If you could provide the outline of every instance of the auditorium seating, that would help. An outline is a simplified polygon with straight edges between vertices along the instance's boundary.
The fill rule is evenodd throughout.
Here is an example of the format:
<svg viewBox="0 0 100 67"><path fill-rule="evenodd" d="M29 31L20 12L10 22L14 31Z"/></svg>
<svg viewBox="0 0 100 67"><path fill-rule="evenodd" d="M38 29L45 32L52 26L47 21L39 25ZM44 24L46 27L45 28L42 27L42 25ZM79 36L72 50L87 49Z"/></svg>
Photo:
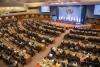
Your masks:
<svg viewBox="0 0 100 67"><path fill-rule="evenodd" d="M46 49L45 47L49 45L50 44L54 43L55 36L56 37L60 36L60 34L65 32L64 28L62 27L56 26L50 23L47 23L39 19L40 20L36 19L33 19L36 17L30 19L28 16L25 16L21 19L18 18L14 16L10 17L8 17L0 18L0 58L4 60L8 65L8 66L13 67L19 67L19 65L23 65L29 63L32 59L33 56L37 53L38 53L44 49Z"/></svg>
<svg viewBox="0 0 100 67"><path fill-rule="evenodd" d="M74 28L75 29L70 29L70 32L65 35L63 40L61 44L56 48L57 47L52 47L51 50L45 58L44 56L44 59L39 63L41 67L42 66L46 66L51 67L49 66L54 67L52 66L57 67L99 67L100 65L100 45L99 47L100 43L100 39L98 38L99 36L99 30L86 29ZM96 38L97 40L94 39Z"/></svg>
<svg viewBox="0 0 100 67"><path fill-rule="evenodd" d="M100 43L100 31L98 30L86 29L82 29L74 28L74 30L72 30L71 29L70 34L66 34L65 37L65 39L69 38L70 39L74 39L78 40L89 41L95 43Z"/></svg>
<svg viewBox="0 0 100 67"><path fill-rule="evenodd" d="M92 29L88 28L90 29L84 28L73 28L74 30L78 30L90 32L100 32L100 30L96 29Z"/></svg>
<svg viewBox="0 0 100 67"><path fill-rule="evenodd" d="M76 43L70 43L69 40L66 44L66 42L62 42L62 44L56 48L53 47L47 56L47 57L44 58L40 63L41 66L49 66L53 67L51 66L60 67L91 67L89 66L95 67L99 67L100 63L100 57L99 59L100 54L99 56L94 54L89 53L88 50L90 49L86 50L88 48L83 47L86 49L82 49L84 48L77 45L74 44ZM92 52L91 49L90 51Z"/></svg>
<svg viewBox="0 0 100 67"><path fill-rule="evenodd" d="M56 27L56 26L51 26L51 27L49 25L46 26L47 25L40 22L34 22L34 23L31 23L31 22L24 22L24 24L23 24L25 28L28 28L28 30L31 30L32 31L42 32L41 34L49 35L48 34L53 36L58 36L60 32L58 32L59 31L59 27ZM62 29L61 31L65 32ZM53 30L55 30L54 32ZM57 32L56 30L58 30ZM30 27L30 28L29 28ZM55 27L55 28L54 28ZM56 29L55 29L56 28ZM53 29L53 30L52 29Z"/></svg>
<svg viewBox="0 0 100 67"><path fill-rule="evenodd" d="M0 58L4 60L3 61L7 63L9 66L13 67L17 67L19 63L25 64L23 63L25 63L24 59L25 60L23 52L19 51L16 52L14 49L6 46L1 42L0 43Z"/></svg>

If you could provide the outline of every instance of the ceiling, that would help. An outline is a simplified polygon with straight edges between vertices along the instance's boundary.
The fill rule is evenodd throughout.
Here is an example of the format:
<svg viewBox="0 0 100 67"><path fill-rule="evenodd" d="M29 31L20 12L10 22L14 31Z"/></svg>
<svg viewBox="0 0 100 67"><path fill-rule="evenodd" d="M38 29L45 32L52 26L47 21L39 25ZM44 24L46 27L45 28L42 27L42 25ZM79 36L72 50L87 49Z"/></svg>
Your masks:
<svg viewBox="0 0 100 67"><path fill-rule="evenodd" d="M43 2L47 4L47 5L51 5L52 3L56 4L54 3L64 4L62 3L71 4L80 4L78 3L83 4L92 4L90 3L94 4L98 4L96 3L100 4L100 0L0 0L0 6L23 6L25 2L26 3L33 3L38 2L36 3L41 2Z"/></svg>
<svg viewBox="0 0 100 67"><path fill-rule="evenodd" d="M24 3L29 2L27 3L32 2L37 2L46 1L44 0L0 0L0 2L13 2L20 3L18 2Z"/></svg>
<svg viewBox="0 0 100 67"><path fill-rule="evenodd" d="M93 1L98 2L100 2L100 0L0 0L0 2L15 2L20 3L18 2L25 3L38 2L49 2L47 1L51 2L49 1L54 2L56 1L57 2L84 2L82 1L87 2L85 1L91 2L95 2Z"/></svg>

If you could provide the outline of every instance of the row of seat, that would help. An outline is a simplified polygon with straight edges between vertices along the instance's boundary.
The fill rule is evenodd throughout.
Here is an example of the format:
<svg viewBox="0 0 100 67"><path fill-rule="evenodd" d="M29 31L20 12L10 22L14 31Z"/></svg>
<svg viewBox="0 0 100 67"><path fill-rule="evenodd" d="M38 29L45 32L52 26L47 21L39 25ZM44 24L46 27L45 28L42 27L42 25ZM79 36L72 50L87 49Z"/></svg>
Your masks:
<svg viewBox="0 0 100 67"><path fill-rule="evenodd" d="M25 59L22 53L24 52L20 51L17 52L12 48L5 46L1 41L0 43L0 58L4 60L3 61L7 63L10 67L17 67L21 62L21 64L25 64Z"/></svg>
<svg viewBox="0 0 100 67"><path fill-rule="evenodd" d="M36 23L33 23L29 21L27 22L25 22L23 23L24 27L28 29L29 30L33 31L42 32L42 34L48 35L48 34L52 36L59 36L59 31L58 33L55 29L51 30L49 30L53 28L54 27L47 29L49 28L45 28L50 26L47 26L44 28L43 24L39 23L40 24ZM55 27L56 27L56 26L55 25ZM54 32L54 30L55 30L55 31Z"/></svg>
<svg viewBox="0 0 100 67"><path fill-rule="evenodd" d="M100 48L98 47L97 49L96 45L87 44L87 45L84 44L80 45L79 43L75 44L75 42L71 42L69 41L67 42L62 42L60 46L58 47L61 47L63 50L64 47L68 47L66 48L73 51L79 51L83 53L90 53L94 55L98 55L99 57L100 53Z"/></svg>
<svg viewBox="0 0 100 67"><path fill-rule="evenodd" d="M90 37L82 35L72 34L66 34L64 38L67 39L67 38L72 39L80 40L85 41L89 41L95 43L100 43L100 38L98 37L91 37L93 36Z"/></svg>
<svg viewBox="0 0 100 67"><path fill-rule="evenodd" d="M45 28L52 30L59 31L63 33L64 31L64 27L56 26L55 26L50 23L48 23L41 21L41 23L44 27Z"/></svg>
<svg viewBox="0 0 100 67"><path fill-rule="evenodd" d="M10 64L14 66L10 66L10 67L18 67L19 64L23 65L30 62L30 58L32 60L32 57L38 52L42 51L42 47L45 48L47 45L52 44L54 42L54 39L57 36L58 36L65 31L63 30L64 29L58 26L54 26L55 25L49 24L49 23L45 23L45 22L40 23L41 21L39 21L35 19L35 20L32 19L32 21L30 21L30 18L24 18L24 19L22 19L22 21L19 21L19 19L16 18L16 17L13 17L11 19L10 18L6 18L5 20L0 20L1 25L0 25L0 40L5 45L3 46L4 48L2 49L2 48L0 48L2 52L3 51L2 53L0 53L1 54L2 59L6 60L4 62L6 62L7 61L7 63L9 66ZM7 57L10 57L10 59L7 59L3 57L2 55L8 56ZM8 54L6 55L6 52L8 52L9 53L10 52L9 56ZM4 46L7 45L8 45L6 48ZM12 62L9 64L10 61ZM12 52L9 51L12 50ZM46 29L45 27L47 27ZM58 28L57 30L56 28ZM9 48L9 50L7 50ZM6 49L7 51L5 51ZM50 25L50 28L49 28ZM12 60L9 60L12 59ZM58 33L58 32L60 32ZM6 43L6 42L8 42ZM8 46L10 46L8 47ZM3 53L3 52L5 52ZM13 60L13 62L12 61ZM38 22L37 21L38 21ZM43 23L43 24L42 24ZM55 27L55 28L54 28ZM1 46L1 45L0 45ZM10 48L9 47L10 47ZM17 49L17 50L16 50ZM14 64L14 65L13 65Z"/></svg>
<svg viewBox="0 0 100 67"><path fill-rule="evenodd" d="M82 35L93 36L97 36L95 37L100 36L100 34L97 32L87 31L75 30L74 31L70 31L70 33L75 34Z"/></svg>
<svg viewBox="0 0 100 67"><path fill-rule="evenodd" d="M51 50L45 58L44 56L44 59L38 64L42 67L42 66L53 67L99 67L100 65L100 41L99 37L92 36L92 34L87 35L87 33L86 35L84 31L82 35L79 35L79 34L81 30L79 29L71 29L71 32L70 32L64 36L63 42L56 48L55 47L51 48ZM75 30L79 30L79 32L74 34L74 32L72 35L72 31L77 31ZM84 30L88 32L90 31L90 30ZM93 31L91 30L92 31L90 32L95 32ZM99 33L98 31L97 33ZM90 37L91 36L93 37Z"/></svg>
<svg viewBox="0 0 100 67"><path fill-rule="evenodd" d="M74 30L78 30L90 32L98 32L99 34L100 30L94 29L92 29L88 28L90 29L84 28L73 28Z"/></svg>
<svg viewBox="0 0 100 67"><path fill-rule="evenodd" d="M71 51L68 49L63 49L66 48L66 46L62 46L65 47L63 48L59 46L58 48L52 48L50 52L48 53L47 57L44 58L40 63L41 67L44 66L51 67L49 66L54 67L89 67L90 66L95 67L99 67L100 63L100 61L97 56L96 58L95 56L94 60L90 54L90 56L87 54L85 54L81 53L82 56L79 55L79 52Z"/></svg>

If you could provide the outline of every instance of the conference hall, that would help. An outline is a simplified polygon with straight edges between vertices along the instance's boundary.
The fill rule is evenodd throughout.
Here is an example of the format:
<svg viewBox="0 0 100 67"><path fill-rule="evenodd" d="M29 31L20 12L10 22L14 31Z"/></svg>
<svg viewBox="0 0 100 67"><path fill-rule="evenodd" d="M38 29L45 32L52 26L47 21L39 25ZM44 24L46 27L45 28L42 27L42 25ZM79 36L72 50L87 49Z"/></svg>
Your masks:
<svg viewBox="0 0 100 67"><path fill-rule="evenodd" d="M100 67L100 0L0 0L0 67Z"/></svg>

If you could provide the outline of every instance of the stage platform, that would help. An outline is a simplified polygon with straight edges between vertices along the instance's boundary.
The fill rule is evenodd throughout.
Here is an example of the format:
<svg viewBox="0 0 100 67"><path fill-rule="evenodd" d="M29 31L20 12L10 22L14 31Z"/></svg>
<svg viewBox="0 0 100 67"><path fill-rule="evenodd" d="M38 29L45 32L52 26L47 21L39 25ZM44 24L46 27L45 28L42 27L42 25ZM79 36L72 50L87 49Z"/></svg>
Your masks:
<svg viewBox="0 0 100 67"><path fill-rule="evenodd" d="M63 27L67 28L80 27L91 28L91 24L71 24L59 22L48 22L54 25Z"/></svg>

